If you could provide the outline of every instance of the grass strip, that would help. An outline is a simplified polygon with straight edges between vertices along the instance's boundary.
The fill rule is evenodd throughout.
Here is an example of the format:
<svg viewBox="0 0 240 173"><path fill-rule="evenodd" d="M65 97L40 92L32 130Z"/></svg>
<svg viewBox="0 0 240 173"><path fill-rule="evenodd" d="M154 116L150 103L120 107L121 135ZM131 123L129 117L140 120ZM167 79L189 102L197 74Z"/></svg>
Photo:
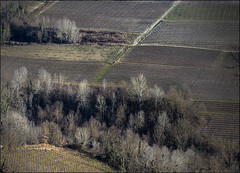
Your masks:
<svg viewBox="0 0 240 173"><path fill-rule="evenodd" d="M225 52L221 52L212 65L211 68L214 69L219 65L225 56Z"/></svg>
<svg viewBox="0 0 240 173"><path fill-rule="evenodd" d="M110 64L106 64L102 71L98 74L94 80L94 83L98 83L103 77L110 69L111 65Z"/></svg>
<svg viewBox="0 0 240 173"><path fill-rule="evenodd" d="M130 52L131 51L137 46L131 46L129 47L128 47L126 51L120 56L122 57L119 57L118 62L121 62Z"/></svg>
<svg viewBox="0 0 240 173"><path fill-rule="evenodd" d="M35 14L33 10L33 14L29 14L29 18L31 19L40 14L49 7L56 3L58 1L52 1L54 2L50 2L51 3L44 6L45 3L50 3L48 2L46 2L42 4L38 7L38 10L37 8Z"/></svg>
<svg viewBox="0 0 240 173"><path fill-rule="evenodd" d="M115 51L111 54L109 58L107 58L104 62L107 64L111 64L111 60L112 62L116 56L125 48L123 47L124 48L121 47L119 48L117 48L116 51Z"/></svg>

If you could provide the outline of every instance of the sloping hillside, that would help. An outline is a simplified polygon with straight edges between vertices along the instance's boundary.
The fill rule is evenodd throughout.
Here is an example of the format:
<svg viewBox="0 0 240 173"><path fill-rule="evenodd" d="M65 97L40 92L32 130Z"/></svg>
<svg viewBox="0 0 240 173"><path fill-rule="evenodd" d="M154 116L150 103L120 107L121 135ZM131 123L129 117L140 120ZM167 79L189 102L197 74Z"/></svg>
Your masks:
<svg viewBox="0 0 240 173"><path fill-rule="evenodd" d="M5 159L6 167L5 171L10 172L67 172L113 172L114 170L109 167L105 164L97 160L91 158L81 153L79 153L73 150L67 149L46 144L41 144L39 145L35 145L27 146L9 151L3 149L1 152L1 161L2 163Z"/></svg>

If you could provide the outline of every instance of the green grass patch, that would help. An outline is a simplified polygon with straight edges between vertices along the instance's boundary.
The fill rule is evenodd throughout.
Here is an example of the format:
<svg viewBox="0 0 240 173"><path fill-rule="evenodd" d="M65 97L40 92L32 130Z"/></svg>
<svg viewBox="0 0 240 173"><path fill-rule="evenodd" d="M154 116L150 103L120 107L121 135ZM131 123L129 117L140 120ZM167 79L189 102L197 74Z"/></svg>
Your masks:
<svg viewBox="0 0 240 173"><path fill-rule="evenodd" d="M219 65L222 61L224 58L226 54L225 52L221 52L214 62L211 66L211 68L215 69L215 67L216 69L218 65L219 67Z"/></svg>
<svg viewBox="0 0 240 173"><path fill-rule="evenodd" d="M2 46L1 49L1 56L15 57L19 58L48 59L64 60L77 61L105 61L108 57L119 49L119 46L96 46L78 45L56 44L30 44L32 45L18 46Z"/></svg>
<svg viewBox="0 0 240 173"><path fill-rule="evenodd" d="M103 77L110 69L111 65L110 64L106 64L102 71L97 75L93 82L96 83L100 82L100 81Z"/></svg>
<svg viewBox="0 0 240 173"><path fill-rule="evenodd" d="M111 54L110 55L105 61L105 63L110 64L111 61L115 59L113 58L117 58L116 57L119 53L120 52L121 52L123 48L121 47L119 48L117 48L116 51L115 51Z"/></svg>

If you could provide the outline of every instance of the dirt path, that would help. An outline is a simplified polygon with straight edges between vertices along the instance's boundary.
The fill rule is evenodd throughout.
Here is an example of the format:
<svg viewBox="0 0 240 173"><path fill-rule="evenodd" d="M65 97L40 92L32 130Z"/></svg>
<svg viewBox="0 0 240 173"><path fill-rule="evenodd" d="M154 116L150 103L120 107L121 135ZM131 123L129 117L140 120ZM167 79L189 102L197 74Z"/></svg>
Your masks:
<svg viewBox="0 0 240 173"><path fill-rule="evenodd" d="M36 7L31 10L30 10L28 15L31 17L36 16L34 15L39 15L40 14L44 11L50 6L56 3L57 2L59 1L47 1L45 2L44 2L40 4Z"/></svg>
<svg viewBox="0 0 240 173"><path fill-rule="evenodd" d="M157 20L149 27L135 39L132 45L130 46L125 47L118 51L118 52L115 56L115 57L111 59L111 62L107 62L108 65L96 76L95 81L97 82L101 81L101 80L108 71L110 69L109 66L109 65L111 66L115 64L117 63L115 62L121 62L121 61L124 57L125 56L131 51L132 47L136 46L139 42L143 39L152 31L154 27L156 27L158 23L162 21L164 17L172 11L180 2L181 1L175 1L169 9Z"/></svg>
<svg viewBox="0 0 240 173"><path fill-rule="evenodd" d="M163 19L167 15L181 2L179 1L175 1L169 9L155 22L149 27L141 34L139 35L141 36L137 37L132 45L133 46L135 46L143 39L152 31L154 27L158 25L158 23L160 23Z"/></svg>

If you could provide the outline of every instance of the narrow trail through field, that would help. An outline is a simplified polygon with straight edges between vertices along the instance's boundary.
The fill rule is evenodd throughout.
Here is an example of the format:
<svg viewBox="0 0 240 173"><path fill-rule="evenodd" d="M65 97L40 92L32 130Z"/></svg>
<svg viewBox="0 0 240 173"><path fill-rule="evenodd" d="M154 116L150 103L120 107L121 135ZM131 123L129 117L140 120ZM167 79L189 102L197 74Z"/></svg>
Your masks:
<svg viewBox="0 0 240 173"><path fill-rule="evenodd" d="M115 64L116 62L120 62L123 58L123 57L129 53L134 46L135 46L151 32L163 19L166 16L181 2L179 1L175 1L169 9L158 19L149 27L135 39L132 45L130 46L123 47L123 48L119 50L115 56L110 60L112 61L106 62L106 65L102 70L96 77L94 81L97 82L99 82L108 71L110 69L109 65L111 66Z"/></svg>
<svg viewBox="0 0 240 173"><path fill-rule="evenodd" d="M175 1L169 9L155 22L149 27L141 34L137 37L132 45L133 46L135 46L150 33L158 24L159 23L163 20L163 18L167 16L180 2L181 1Z"/></svg>
<svg viewBox="0 0 240 173"><path fill-rule="evenodd" d="M59 1L52 1L50 2L45 2L41 3L37 6L33 8L33 9L29 11L29 16L35 17L33 16L38 15L39 15L43 12L48 8L57 2Z"/></svg>

